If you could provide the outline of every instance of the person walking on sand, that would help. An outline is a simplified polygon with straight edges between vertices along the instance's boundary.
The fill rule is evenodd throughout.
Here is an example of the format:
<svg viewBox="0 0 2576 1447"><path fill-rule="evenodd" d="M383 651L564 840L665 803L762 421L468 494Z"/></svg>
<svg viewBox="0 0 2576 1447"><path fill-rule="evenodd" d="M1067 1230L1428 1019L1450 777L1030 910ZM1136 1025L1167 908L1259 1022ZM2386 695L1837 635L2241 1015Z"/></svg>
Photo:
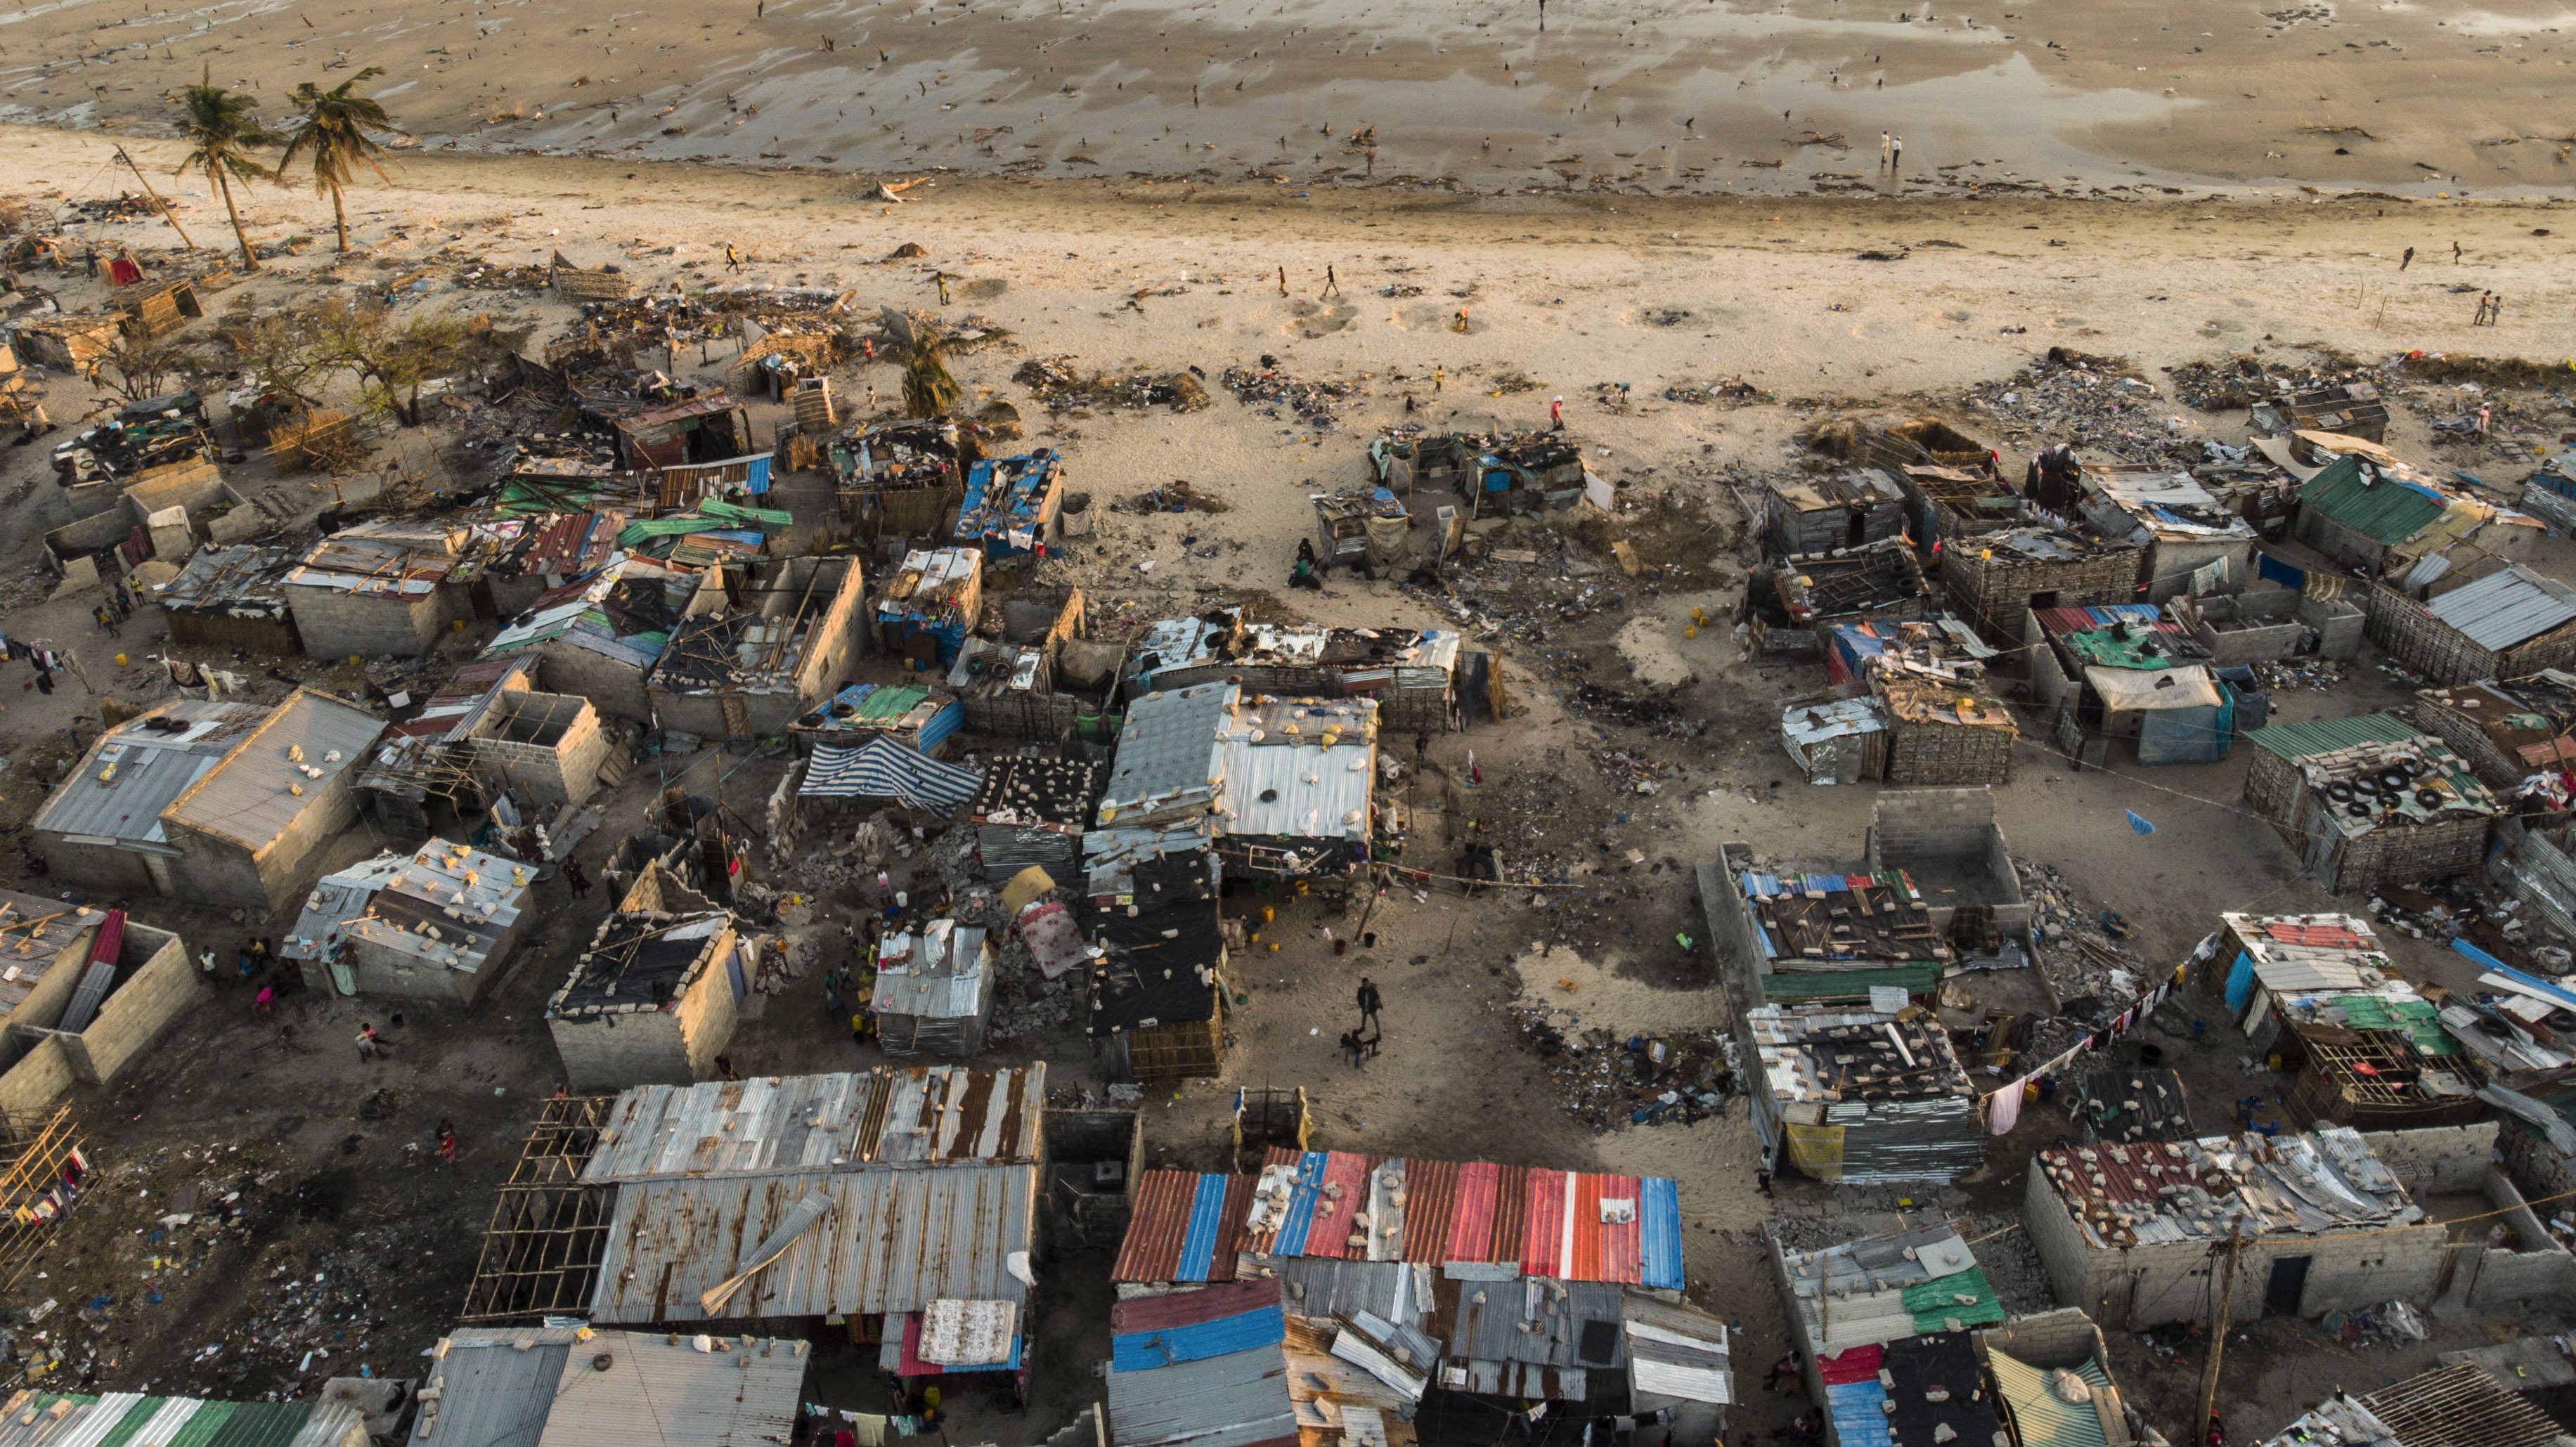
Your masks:
<svg viewBox="0 0 2576 1447"><path fill-rule="evenodd" d="M1904 144L1901 136L1892 136L1890 143L1890 156L1889 169L1891 176L1901 172L1901 163Z"/></svg>
<svg viewBox="0 0 2576 1447"><path fill-rule="evenodd" d="M2477 433L2482 436L2489 435L2491 428L2491 405L2482 404L2477 412L2476 429Z"/></svg>
<svg viewBox="0 0 2576 1447"><path fill-rule="evenodd" d="M2487 326L2492 327L2499 325L2502 301L2500 294L2490 293L2488 305Z"/></svg>
<svg viewBox="0 0 2576 1447"><path fill-rule="evenodd" d="M1356 1001L1363 1029L1382 1029L1380 1014L1382 1007L1382 997L1378 987L1369 977L1363 976L1359 982L1356 991Z"/></svg>
<svg viewBox="0 0 2576 1447"><path fill-rule="evenodd" d="M1278 269L1278 285L1279 293L1283 298L1289 295L1285 274L1285 268L1282 264Z"/></svg>
<svg viewBox="0 0 2576 1447"><path fill-rule="evenodd" d="M453 1121L442 1117L435 1131L435 1139L438 1156L443 1163L452 1167L457 1164L459 1145L457 1133Z"/></svg>
<svg viewBox="0 0 2576 1447"><path fill-rule="evenodd" d="M1435 365L1433 379L1435 396L1439 395L1442 389L1445 378L1445 369L1439 365Z"/></svg>
<svg viewBox="0 0 2576 1447"><path fill-rule="evenodd" d="M2401 273L2409 267L2415 254L2415 248L2409 246L2402 252L2400 269Z"/></svg>
<svg viewBox="0 0 2576 1447"><path fill-rule="evenodd" d="M1328 263L1327 272L1327 284L1320 295L1330 296L1338 294L1339 290L1337 277L1334 266Z"/></svg>
<svg viewBox="0 0 2576 1447"><path fill-rule="evenodd" d="M727 242L724 248L725 264L728 271L738 271L742 268L740 256L733 243Z"/></svg>
<svg viewBox="0 0 2576 1447"><path fill-rule="evenodd" d="M2476 310L2472 323L2473 327L2487 325L2492 298L2492 292L2481 292L2476 305Z"/></svg>
<svg viewBox="0 0 2576 1447"><path fill-rule="evenodd" d="M1881 144L1881 171L1890 169L1892 155L1892 136L1890 132L1882 129Z"/></svg>
<svg viewBox="0 0 2576 1447"><path fill-rule="evenodd" d="M2451 245L2455 265L2460 264L2463 258L2461 245L2455 240Z"/></svg>
<svg viewBox="0 0 2576 1447"><path fill-rule="evenodd" d="M1562 433L1565 428L1563 416L1563 400L1561 396L1556 396L1551 400L1550 409L1551 429Z"/></svg>
<svg viewBox="0 0 2576 1447"><path fill-rule="evenodd" d="M1364 1046L1361 1041L1360 1032L1356 1030L1350 1030L1342 1033L1338 1041L1339 1049L1348 1054L1352 1067L1356 1070L1363 1069Z"/></svg>

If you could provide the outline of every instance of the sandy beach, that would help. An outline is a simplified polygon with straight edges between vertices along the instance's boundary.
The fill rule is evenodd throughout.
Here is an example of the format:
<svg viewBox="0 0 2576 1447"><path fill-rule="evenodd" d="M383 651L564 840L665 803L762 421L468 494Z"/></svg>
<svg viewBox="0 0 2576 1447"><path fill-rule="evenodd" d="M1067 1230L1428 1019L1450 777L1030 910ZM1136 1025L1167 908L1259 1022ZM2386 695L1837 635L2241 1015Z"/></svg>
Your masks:
<svg viewBox="0 0 2576 1447"><path fill-rule="evenodd" d="M180 8L46 0L0 11L0 119L147 128L161 122L169 92L203 74L274 97L302 78L331 83L364 66L386 71L367 87L428 147L707 160L831 171L1191 178L1284 185L1395 183L1495 192L1611 190L1645 194L2161 194L2167 187L2291 193L2301 185L2425 196L2565 192L2576 129L2567 8L2556 0L2503 0L2487 6L2229 2L1954 11L1934 0L1891 0L1874 12L1844 0L1466 1L1402 9L1374 0L1224 5L1163 0L737 0L664 10L589 0L325 7L238 0ZM1903 140L1901 165L1882 165L1881 133Z"/></svg>

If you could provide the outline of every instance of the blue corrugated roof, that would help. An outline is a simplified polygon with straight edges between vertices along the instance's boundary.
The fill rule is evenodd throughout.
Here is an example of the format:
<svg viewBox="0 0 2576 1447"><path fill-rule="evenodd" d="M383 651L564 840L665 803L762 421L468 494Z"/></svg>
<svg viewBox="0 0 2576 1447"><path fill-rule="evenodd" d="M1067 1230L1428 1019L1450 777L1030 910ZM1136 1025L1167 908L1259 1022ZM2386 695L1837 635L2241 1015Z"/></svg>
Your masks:
<svg viewBox="0 0 2576 1447"><path fill-rule="evenodd" d="M1219 1174L1204 1174L1199 1179L1193 1202L1192 1213L1185 1232L1176 1279L1186 1281L1208 1281L1216 1242L1220 1232L1228 1178Z"/></svg>
<svg viewBox="0 0 2576 1447"><path fill-rule="evenodd" d="M1640 1219L1641 1231L1641 1283L1649 1287L1679 1290L1684 1288L1684 1270L1677 1182L1673 1178L1645 1177L1641 1183Z"/></svg>
<svg viewBox="0 0 2576 1447"><path fill-rule="evenodd" d="M1858 1381L1827 1386L1828 1402L1840 1447L1894 1447L1886 1409L1887 1393L1877 1378Z"/></svg>
<svg viewBox="0 0 2576 1447"><path fill-rule="evenodd" d="M1112 1367L1115 1372L1135 1372L1218 1357L1280 1343L1284 1340L1284 1309L1274 1304L1237 1314L1188 1324L1114 1335Z"/></svg>
<svg viewBox="0 0 2576 1447"><path fill-rule="evenodd" d="M1297 1184L1291 1195L1285 1218L1275 1238L1274 1253L1283 1256L1302 1256L1328 1158L1326 1152L1308 1151L1303 1154L1297 1173Z"/></svg>

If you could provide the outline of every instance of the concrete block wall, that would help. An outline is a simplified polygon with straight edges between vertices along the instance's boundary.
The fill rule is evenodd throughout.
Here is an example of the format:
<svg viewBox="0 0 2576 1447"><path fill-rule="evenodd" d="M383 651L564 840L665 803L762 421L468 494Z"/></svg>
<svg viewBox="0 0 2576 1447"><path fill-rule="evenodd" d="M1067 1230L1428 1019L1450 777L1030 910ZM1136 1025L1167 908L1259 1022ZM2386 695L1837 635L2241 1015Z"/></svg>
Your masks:
<svg viewBox="0 0 2576 1447"><path fill-rule="evenodd" d="M2414 1196L2481 1191L2494 1163L2498 1132L2497 1122L2484 1121L2460 1126L2433 1127L2363 1133L2363 1139Z"/></svg>
<svg viewBox="0 0 2576 1447"><path fill-rule="evenodd" d="M210 994L201 971L190 957L185 941L177 934L129 921L118 963L122 981L108 994L92 1024L77 1037L85 1058L84 1081L97 1084L113 1084L126 1068L174 1026L192 1018Z"/></svg>
<svg viewBox="0 0 2576 1447"><path fill-rule="evenodd" d="M59 1036L49 1035L32 1042L21 1056L0 1073L0 1111L13 1120L40 1117L70 1092L77 1081L72 1064Z"/></svg>
<svg viewBox="0 0 2576 1447"><path fill-rule="evenodd" d="M2032 1366L2073 1368L2088 1360L2107 1363L2109 1355L2100 1329L2086 1313L2073 1306L2011 1318L2002 1325L1975 1333L1982 1344Z"/></svg>
<svg viewBox="0 0 2576 1447"><path fill-rule="evenodd" d="M358 595L320 587L289 587L290 610L309 657L333 662L349 657L424 656L432 650L441 631L457 613L455 599L443 588L411 601L384 595Z"/></svg>
<svg viewBox="0 0 2576 1447"><path fill-rule="evenodd" d="M179 893L196 900L267 912L279 911L305 895L318 875L321 849L356 820L355 768L343 768L306 800L305 806L277 838L255 853L236 842L171 821L166 826L167 837L181 852L174 871Z"/></svg>
<svg viewBox="0 0 2576 1447"><path fill-rule="evenodd" d="M2501 1168L2489 1167L2484 1183L2484 1194L2514 1237L2513 1247L2483 1247L2472 1257L2464 1251L2456 1271L2469 1271L2474 1258L2474 1273L2465 1285L2466 1301L2473 1306L2492 1306L2532 1300L2565 1300L2576 1288L2576 1255L2557 1242L2510 1176ZM2470 1243L2483 1242L2488 1222L2478 1222L2463 1227ZM2460 1294L2463 1283L2453 1281L2454 1294Z"/></svg>
<svg viewBox="0 0 2576 1447"><path fill-rule="evenodd" d="M681 997L676 1015L683 1039L691 1079L704 1080L716 1076L715 1057L727 1050L738 1021L739 1003L735 998L725 960L735 950L743 951L742 970L746 983L756 977L759 937L737 935L728 930L710 964L691 989Z"/></svg>
<svg viewBox="0 0 2576 1447"><path fill-rule="evenodd" d="M169 841L181 851L172 871L177 885L174 893L193 901L264 912L284 902L271 900L258 861L251 851L234 842L172 822L164 826Z"/></svg>
<svg viewBox="0 0 2576 1447"><path fill-rule="evenodd" d="M1983 787L1891 789L1880 794L1873 804L1873 821L1867 835L1866 858L1873 868L1906 868L1909 858L1977 859L2008 900L1993 907L1997 927L2009 931L2028 928L2032 909L2023 901L2005 837L1996 823L1992 791ZM1930 910L1935 924L1945 928L1955 911L1936 907Z"/></svg>
<svg viewBox="0 0 2576 1447"><path fill-rule="evenodd" d="M599 771L609 755L610 743L596 710L581 696L523 692L498 702L492 714L480 725L472 748L485 773L525 786L547 805L578 804L597 789ZM531 717L565 720L553 743L520 742L503 735L499 722L521 708Z"/></svg>
<svg viewBox="0 0 2576 1447"><path fill-rule="evenodd" d="M682 1084L697 1080L676 1014L662 1010L641 1010L605 1016L557 1017L548 1022L565 1069L568 1088L576 1092L597 1093L650 1083Z"/></svg>
<svg viewBox="0 0 2576 1447"><path fill-rule="evenodd" d="M538 645L539 682L548 692L581 696L589 699L597 710L608 716L641 724L652 724L655 715L645 689L648 670L637 668L597 652L557 641Z"/></svg>
<svg viewBox="0 0 2576 1447"><path fill-rule="evenodd" d="M161 863L166 871L168 860L147 861L141 854L107 845L72 842L54 831L39 831L36 836L38 850L48 862L51 881L79 895L101 898L124 898L168 892L153 872L151 863Z"/></svg>

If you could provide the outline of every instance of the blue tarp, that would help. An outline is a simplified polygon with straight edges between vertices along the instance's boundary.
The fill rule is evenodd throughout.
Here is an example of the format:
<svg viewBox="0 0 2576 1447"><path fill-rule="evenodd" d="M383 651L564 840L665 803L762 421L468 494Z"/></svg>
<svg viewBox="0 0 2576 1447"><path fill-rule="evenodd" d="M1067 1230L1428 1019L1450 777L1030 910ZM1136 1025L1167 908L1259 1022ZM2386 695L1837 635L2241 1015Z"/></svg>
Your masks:
<svg viewBox="0 0 2576 1447"><path fill-rule="evenodd" d="M2254 965L2249 954L2240 952L2233 964L2225 985L2225 998L2231 1011L2241 1014L2250 999L2254 983Z"/></svg>
<svg viewBox="0 0 2576 1447"><path fill-rule="evenodd" d="M2304 570L2289 564L2268 553L2258 553L2258 577L2278 582L2292 589L2303 589L2306 574Z"/></svg>

